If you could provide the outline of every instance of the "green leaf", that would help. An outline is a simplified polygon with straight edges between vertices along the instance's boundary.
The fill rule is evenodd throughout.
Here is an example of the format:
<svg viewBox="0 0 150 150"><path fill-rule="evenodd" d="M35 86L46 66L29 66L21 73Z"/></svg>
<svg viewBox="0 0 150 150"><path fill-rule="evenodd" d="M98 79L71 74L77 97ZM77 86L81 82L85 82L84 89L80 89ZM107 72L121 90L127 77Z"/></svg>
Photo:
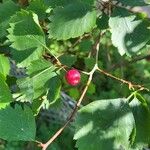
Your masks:
<svg viewBox="0 0 150 150"><path fill-rule="evenodd" d="M94 67L95 63L95 59L93 58L84 58L84 62L86 66L87 69L92 69Z"/></svg>
<svg viewBox="0 0 150 150"><path fill-rule="evenodd" d="M79 45L79 50L83 52L89 52L92 48L92 44L93 44L91 40L82 40L82 41Z"/></svg>
<svg viewBox="0 0 150 150"><path fill-rule="evenodd" d="M5 79L3 75L1 73L0 76L0 107L3 107L4 105L9 103L12 102L12 96L10 91L9 88L4 80Z"/></svg>
<svg viewBox="0 0 150 150"><path fill-rule="evenodd" d="M78 0L80 1L90 5L94 5L93 6L95 5L97 1L95 0L85 0L87 1L83 0Z"/></svg>
<svg viewBox="0 0 150 150"><path fill-rule="evenodd" d="M74 88L69 88L69 96L75 100L77 100L78 99L80 95L79 90L78 88L72 87Z"/></svg>
<svg viewBox="0 0 150 150"><path fill-rule="evenodd" d="M0 109L3 109L11 103L9 102L5 103L0 103Z"/></svg>
<svg viewBox="0 0 150 150"><path fill-rule="evenodd" d="M12 44L11 46L16 50L12 50L13 56L15 59L17 61L22 65L28 66L32 61L36 60L40 57L41 57L43 51L43 47L45 44L45 37L43 32L39 24L37 15L31 12L30 12L23 10L22 10L12 17L10 23L10 27L8 30L9 33L8 38Z"/></svg>
<svg viewBox="0 0 150 150"><path fill-rule="evenodd" d="M143 6L147 5L145 1L147 0L117 0L117 1L122 3L123 5L130 6Z"/></svg>
<svg viewBox="0 0 150 150"><path fill-rule="evenodd" d="M108 22L109 20L108 14L107 16L105 13L101 13L103 14L98 18L97 19L96 23L98 28L101 30L103 30L109 28Z"/></svg>
<svg viewBox="0 0 150 150"><path fill-rule="evenodd" d="M145 0L146 5L147 4L150 4L150 0Z"/></svg>
<svg viewBox="0 0 150 150"><path fill-rule="evenodd" d="M85 0L87 1L83 0L44 0L44 1L46 4L47 5L52 8L61 7L63 7L69 4L76 2L83 2L87 4L91 4L90 5L94 4L95 0Z"/></svg>
<svg viewBox="0 0 150 150"><path fill-rule="evenodd" d="M150 21L143 19L143 20L125 10L121 8L116 8L113 13L109 21L109 25L111 29L112 35L112 37L111 37L113 45L117 47L120 54L123 55L126 53L129 54L131 54L139 52L146 44L150 39L150 30L148 29Z"/></svg>
<svg viewBox="0 0 150 150"><path fill-rule="evenodd" d="M0 73L4 75L5 77L9 74L10 66L9 59L3 55L0 55Z"/></svg>
<svg viewBox="0 0 150 150"><path fill-rule="evenodd" d="M27 10L31 10L32 11L36 14L38 15L39 19L43 19L42 20L46 18L47 16L46 11L48 8L48 7L43 0L32 0L29 5L27 9Z"/></svg>
<svg viewBox="0 0 150 150"><path fill-rule="evenodd" d="M67 4L77 1L75 0L44 0L45 4L52 8L58 7L59 5L59 7L62 6L69 5Z"/></svg>
<svg viewBox="0 0 150 150"><path fill-rule="evenodd" d="M29 67L27 68L28 72L27 72L29 76L25 78L19 79L18 79L17 83L21 91L22 97L23 95L26 100L31 102L32 100L37 98L43 94L47 92L45 91L49 88L46 85L46 84L52 77L56 76L56 73L54 72L55 68L51 63L45 60L41 59L39 60L33 61Z"/></svg>
<svg viewBox="0 0 150 150"><path fill-rule="evenodd" d="M48 84L49 88L47 98L49 100L50 104L51 105L55 103L60 97L61 89L61 81L58 76L54 76L56 77L51 78Z"/></svg>
<svg viewBox="0 0 150 150"><path fill-rule="evenodd" d="M150 142L150 111L148 107L143 104L136 98L135 98L130 102L130 106L132 109L135 120L136 128L136 134L134 144L135 148L136 147L142 148L147 146Z"/></svg>
<svg viewBox="0 0 150 150"><path fill-rule="evenodd" d="M3 1L5 2L1 4L0 2L0 39L7 35L7 31L6 33L8 26L9 28L9 22L10 18L14 13L15 15L15 12L19 10L19 7L11 0L7 0L9 1Z"/></svg>
<svg viewBox="0 0 150 150"><path fill-rule="evenodd" d="M52 38L59 40L65 40L70 38L74 38L82 35L87 32L89 32L95 27L96 21L96 11L92 9L92 7L84 3L80 2L74 2L76 3L69 4L62 8L63 7L58 8L54 10L54 13L50 18L51 23L49 25L49 37Z"/></svg>
<svg viewBox="0 0 150 150"><path fill-rule="evenodd" d="M75 63L77 59L77 57L75 56L67 55L65 54L61 56L60 55L59 59L61 63L70 67L75 64Z"/></svg>
<svg viewBox="0 0 150 150"><path fill-rule="evenodd" d="M78 150L101 150L99 149L108 150L116 150L121 148L126 149L130 148L129 147L129 138L131 133L134 126L134 118L129 106L126 102L125 104L126 99L120 98L121 99L101 100L95 101L80 109L78 115L75 125L76 125L76 132L74 138L76 140L77 140L76 146L78 147ZM86 144L90 142L90 144Z"/></svg>
<svg viewBox="0 0 150 150"><path fill-rule="evenodd" d="M92 82L91 82L88 88L87 93L90 94L94 94L96 90L96 87L94 83Z"/></svg>
<svg viewBox="0 0 150 150"><path fill-rule="evenodd" d="M1 138L8 141L22 141L20 140L27 141L33 141L35 138L36 129L35 122L35 118L34 118L31 110L29 107L25 106L23 110L19 105L16 105L15 108L13 108L9 106L4 109L1 109L0 112L0 138Z"/></svg>
<svg viewBox="0 0 150 150"><path fill-rule="evenodd" d="M40 99L37 99L33 100L32 105L32 110L34 114L34 116L37 116L40 111L42 107L46 105L45 104L47 101L47 99L43 99L45 100L38 98ZM45 108L46 107L44 107L44 108Z"/></svg>

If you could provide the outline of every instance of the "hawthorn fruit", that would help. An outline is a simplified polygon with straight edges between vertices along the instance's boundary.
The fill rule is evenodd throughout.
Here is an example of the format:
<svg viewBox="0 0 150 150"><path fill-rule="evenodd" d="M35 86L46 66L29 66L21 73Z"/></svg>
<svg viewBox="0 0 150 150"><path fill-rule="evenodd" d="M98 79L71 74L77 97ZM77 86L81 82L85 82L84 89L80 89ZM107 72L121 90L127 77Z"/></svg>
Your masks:
<svg viewBox="0 0 150 150"><path fill-rule="evenodd" d="M76 69L72 69L68 71L67 72L65 76L67 83L72 86L75 86L79 84L81 79L81 76L78 70Z"/></svg>

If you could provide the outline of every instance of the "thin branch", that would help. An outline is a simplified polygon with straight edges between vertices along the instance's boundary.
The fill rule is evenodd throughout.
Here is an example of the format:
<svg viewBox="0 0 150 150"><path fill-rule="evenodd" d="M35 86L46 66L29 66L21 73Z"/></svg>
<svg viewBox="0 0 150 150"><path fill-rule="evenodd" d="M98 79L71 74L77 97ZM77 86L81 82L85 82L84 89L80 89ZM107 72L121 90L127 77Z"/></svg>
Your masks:
<svg viewBox="0 0 150 150"><path fill-rule="evenodd" d="M144 17L149 19L149 15L148 12L145 11L141 9L136 9L139 7L128 6L130 5L125 5L118 1L115 2L110 0L101 0L99 1L100 0L97 1L100 6L97 7L97 9L101 9L101 10L103 13L106 8L109 12L109 16L110 16L112 8L115 7L126 9L128 11L132 13L142 13L143 12L147 14L148 15ZM101 8L102 5L103 8ZM139 8L141 8L140 6Z"/></svg>
<svg viewBox="0 0 150 150"><path fill-rule="evenodd" d="M105 33L103 32L101 32L98 37L94 45L96 53L96 60L95 65L92 70L88 73L86 72L87 75L89 75L89 77L85 87L83 90L83 91L73 111L65 124L50 138L45 144L41 143L40 144L39 146L42 147L42 150L46 150L49 145L58 137L69 124L71 122L75 115L83 100L89 86L92 80L94 72L98 69L98 61L99 45L101 36Z"/></svg>
<svg viewBox="0 0 150 150"><path fill-rule="evenodd" d="M134 88L138 88L140 90L144 90L149 91L149 89L144 87L144 86L138 84L134 84L131 82L117 77L99 68L97 70L103 74L114 79L119 81L123 83L128 85L129 87L129 89L133 89L134 91Z"/></svg>
<svg viewBox="0 0 150 150"><path fill-rule="evenodd" d="M48 140L45 144L41 143L40 142L40 147L42 147L42 150L46 150L51 143L59 136L68 125L72 120L76 113L78 109L81 104L81 102L82 102L85 95L90 84L91 83L94 72L96 71L98 67L97 68L97 63L93 68L91 72L89 73L89 77L86 85L77 103L73 111L68 119L68 121L62 126L64 127L62 127Z"/></svg>
<svg viewBox="0 0 150 150"><path fill-rule="evenodd" d="M111 3L112 6L125 9L130 12L133 13L141 13L142 11L141 10L137 10L133 7L128 6L124 6L117 4L115 4ZM149 18L147 13L146 19L147 18ZM146 12L145 11L145 13L146 13Z"/></svg>
<svg viewBox="0 0 150 150"><path fill-rule="evenodd" d="M46 45L42 44L43 47L47 50L48 50L48 51L54 58L59 66L61 66L62 65L58 58L53 54L52 53L48 47Z"/></svg>
<svg viewBox="0 0 150 150"><path fill-rule="evenodd" d="M68 48L68 52L69 51L74 48L84 39L90 37L90 34L84 34L83 36L79 37L80 38L76 40L75 43L74 43Z"/></svg>
<svg viewBox="0 0 150 150"><path fill-rule="evenodd" d="M100 43L101 33L98 37L97 41L95 45L96 47L95 46L96 52L96 64L98 64L99 51Z"/></svg>
<svg viewBox="0 0 150 150"><path fill-rule="evenodd" d="M99 44L100 42L101 34L100 32L96 38L94 45L93 44L92 49L90 53L89 52L89 57L97 55L96 56L96 64L98 60L98 58Z"/></svg>
<svg viewBox="0 0 150 150"><path fill-rule="evenodd" d="M31 35L31 38L33 38L40 44L42 44L40 45L44 47L42 48L44 48L49 52L52 57L54 57L54 59L55 59L57 64L60 66L61 66L61 62L59 60L51 51L46 45L39 40L33 35Z"/></svg>
<svg viewBox="0 0 150 150"><path fill-rule="evenodd" d="M96 59L96 63L98 67L98 61L99 53L100 45L100 41L103 36L106 32L106 30L105 30L101 32L97 38L97 39L94 46L96 46L94 48L96 51L96 57L95 55Z"/></svg>
<svg viewBox="0 0 150 150"><path fill-rule="evenodd" d="M138 88L140 90L145 90L149 91L150 90L146 88L141 85L131 83L131 82L117 77L99 68L98 67L98 60L100 39L101 37L104 33L102 32L98 37L94 45L96 54L95 53L96 57L96 60L95 65L92 70L88 73L85 74L89 75L89 77L85 87L83 90L83 91L73 111L67 121L53 136L45 143L40 143L40 145L38 141L38 143L41 148L42 146L42 150L46 150L51 143L60 135L69 124L71 122L79 108L83 100L89 86L92 80L93 76L93 74L94 74L96 70L107 76L119 81L123 83L128 85L130 90L131 89Z"/></svg>
<svg viewBox="0 0 150 150"><path fill-rule="evenodd" d="M60 55L59 57L57 57L53 54L49 51L51 50L45 45L43 43L42 45L47 51L48 49L49 54L45 54L43 55L44 59L51 61L51 62L61 68L63 68L66 72L66 68L70 69L68 68L71 68L66 65L62 64L59 60ZM71 48L70 46L67 51L69 51L76 46L84 39L90 37L90 35L88 34L86 34L82 36L73 44L72 44ZM78 70L81 72L85 74L89 75L89 72L84 72L86 71Z"/></svg>
<svg viewBox="0 0 150 150"><path fill-rule="evenodd" d="M96 60L96 63L98 63L99 49L100 45L100 41L102 37L106 32L108 30L103 30L105 31L100 32L96 38L94 45L93 44L92 49L88 56L88 57L95 56Z"/></svg>

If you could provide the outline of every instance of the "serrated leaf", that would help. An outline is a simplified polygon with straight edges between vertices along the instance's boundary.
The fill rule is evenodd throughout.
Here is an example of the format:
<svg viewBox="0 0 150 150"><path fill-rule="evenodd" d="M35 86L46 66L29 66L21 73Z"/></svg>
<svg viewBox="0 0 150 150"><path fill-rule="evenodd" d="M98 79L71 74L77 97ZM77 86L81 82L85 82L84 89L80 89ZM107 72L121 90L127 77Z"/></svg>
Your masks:
<svg viewBox="0 0 150 150"><path fill-rule="evenodd" d="M79 110L78 116L75 124L76 126L76 132L74 138L76 140L77 140L76 146L78 147L78 150L101 150L99 149L108 150L116 150L121 148L126 149L130 148L129 147L129 137L132 132L132 130L134 126L134 118L132 112L129 107L129 105L124 101L127 99L119 98L121 99L103 100L99 100L91 103L86 106L85 106ZM90 144L86 144L89 142L90 140Z"/></svg>
<svg viewBox="0 0 150 150"><path fill-rule="evenodd" d="M131 54L139 52L146 44L150 39L150 30L148 29L149 25L149 21L144 19L143 20L139 18L133 14L129 13L128 11L121 8L116 8L113 13L109 21L109 25L111 29L112 35L112 37L111 37L113 45L117 47L120 54L123 55L126 53L127 54Z"/></svg>
<svg viewBox="0 0 150 150"><path fill-rule="evenodd" d="M7 32L7 28L9 27L9 22L10 18L14 13L15 15L15 12L19 10L19 7L11 0L7 0L9 1L3 1L5 2L1 4L0 2L0 39L5 36L6 36Z"/></svg>
<svg viewBox="0 0 150 150"><path fill-rule="evenodd" d="M7 107L10 103L0 103L0 109L3 109Z"/></svg>
<svg viewBox="0 0 150 150"><path fill-rule="evenodd" d="M29 107L25 106L23 110L19 105L16 105L15 108L13 108L9 106L4 109L1 109L0 112L0 138L1 138L8 141L21 141L19 140L28 141L33 141L35 138L36 129L35 122L35 118L34 118L31 110Z"/></svg>
<svg viewBox="0 0 150 150"><path fill-rule="evenodd" d="M4 75L5 77L9 74L10 66L9 59L3 55L0 55L0 73Z"/></svg>
<svg viewBox="0 0 150 150"><path fill-rule="evenodd" d="M44 93L46 93L46 89L47 89L46 83L53 77L56 76L56 73L54 72L55 68L52 64L45 60L41 59L39 60L33 61L29 67L27 68L28 72L27 72L29 76L25 78L19 79L17 82L18 85L21 91L22 97L23 95L26 100L31 102L32 100L37 98L43 94Z"/></svg>
<svg viewBox="0 0 150 150"><path fill-rule="evenodd" d="M48 91L47 98L49 101L50 105L52 105L60 98L61 88L61 82L58 76L54 76L56 77L51 78L48 84L49 90Z"/></svg>
<svg viewBox="0 0 150 150"><path fill-rule="evenodd" d="M12 96L8 86L7 85L4 79L5 79L3 75L1 73L0 76L0 107L4 106L6 106L4 105L9 103L12 102ZM1 105L2 103L2 106Z"/></svg>
<svg viewBox="0 0 150 150"><path fill-rule="evenodd" d="M80 2L75 2L77 3L73 3L69 4L62 8L63 7L58 8L54 10L54 13L50 18L51 23L49 25L49 37L52 38L59 40L65 40L70 38L74 38L82 35L87 32L89 32L95 27L96 21L96 11L92 9L92 7L84 3Z"/></svg>
<svg viewBox="0 0 150 150"><path fill-rule="evenodd" d="M29 67L27 69L27 74L31 76L32 74L32 76L42 72L43 71L48 68L50 67L54 68L53 67L52 63L43 59L38 60L34 61L33 61Z"/></svg>
<svg viewBox="0 0 150 150"><path fill-rule="evenodd" d="M41 57L43 51L43 47L45 44L45 36L39 24L37 15L31 12L30 12L23 10L22 10L12 17L10 23L10 27L8 30L9 33L8 38L12 44L11 46L16 50L12 50L13 56L14 57L16 61L20 63L20 65L28 66L32 61L36 60Z"/></svg>
<svg viewBox="0 0 150 150"><path fill-rule="evenodd" d="M44 99L35 99L34 101L33 99L32 106L32 110L34 114L34 116L37 116L43 106L43 104L44 106L47 101L47 99L42 100Z"/></svg>
<svg viewBox="0 0 150 150"><path fill-rule="evenodd" d="M132 109L135 120L136 130L136 134L134 142L134 146L140 148L146 147L150 142L150 111L148 107L144 105L136 98L135 98L130 102L130 106Z"/></svg>

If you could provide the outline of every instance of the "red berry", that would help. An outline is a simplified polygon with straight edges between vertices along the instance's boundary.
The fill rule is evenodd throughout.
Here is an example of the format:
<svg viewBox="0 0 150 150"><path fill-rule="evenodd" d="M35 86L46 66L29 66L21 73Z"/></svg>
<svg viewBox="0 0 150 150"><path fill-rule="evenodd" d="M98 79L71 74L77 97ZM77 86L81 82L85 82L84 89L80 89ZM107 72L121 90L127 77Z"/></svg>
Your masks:
<svg viewBox="0 0 150 150"><path fill-rule="evenodd" d="M79 84L81 77L79 71L75 69L72 69L68 71L65 76L67 83L73 86L75 86Z"/></svg>

